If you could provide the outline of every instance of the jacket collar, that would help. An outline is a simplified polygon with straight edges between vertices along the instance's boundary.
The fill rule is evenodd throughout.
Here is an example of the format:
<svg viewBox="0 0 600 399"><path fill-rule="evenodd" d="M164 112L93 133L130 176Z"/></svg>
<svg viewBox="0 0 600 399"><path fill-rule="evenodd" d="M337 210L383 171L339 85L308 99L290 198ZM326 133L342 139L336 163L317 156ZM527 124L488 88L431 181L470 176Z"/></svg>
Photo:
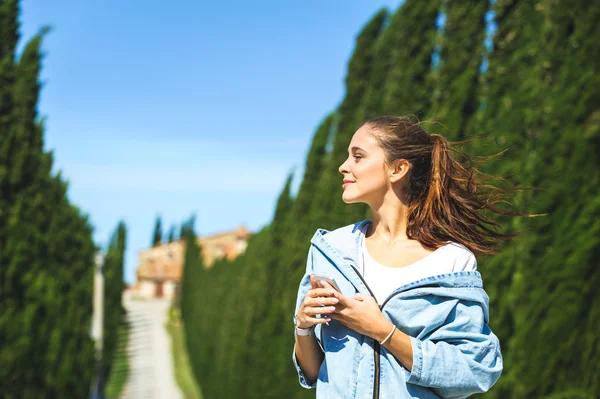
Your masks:
<svg viewBox="0 0 600 399"><path fill-rule="evenodd" d="M372 295L359 272L362 268L362 258L360 254L360 240L363 234L361 230L365 224L372 223L368 218L359 222L331 231L323 229L317 229L311 240L311 244L326 256L331 262L352 284L359 292ZM459 272L439 275L416 281L398 288L402 290L416 288L434 283L442 288L457 288L462 287L483 288L480 272Z"/></svg>
<svg viewBox="0 0 600 399"><path fill-rule="evenodd" d="M330 260L334 267L336 267L359 292L365 294L372 295L366 285L359 272L362 268L362 263L360 255L360 249L361 229L365 223L369 223L371 220L365 220L331 231L323 229L317 229L310 242Z"/></svg>

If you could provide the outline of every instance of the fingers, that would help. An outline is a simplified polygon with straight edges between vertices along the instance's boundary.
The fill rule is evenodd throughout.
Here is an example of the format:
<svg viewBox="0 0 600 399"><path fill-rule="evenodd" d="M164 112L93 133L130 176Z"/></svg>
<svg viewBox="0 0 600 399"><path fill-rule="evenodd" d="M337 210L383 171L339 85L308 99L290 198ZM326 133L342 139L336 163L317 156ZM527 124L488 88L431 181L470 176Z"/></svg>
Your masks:
<svg viewBox="0 0 600 399"><path fill-rule="evenodd" d="M331 290L335 290L335 288L330 284L326 281L324 280L320 280L321 286L326 289Z"/></svg>
<svg viewBox="0 0 600 399"><path fill-rule="evenodd" d="M338 299L340 304L347 306L349 305L349 299L338 291L333 288L330 284L323 280L321 282L326 289L330 292L333 292L332 296Z"/></svg>
<svg viewBox="0 0 600 399"><path fill-rule="evenodd" d="M335 313L332 313L328 316L332 317L330 318L338 321L338 322L345 326L349 326L349 324L347 320L344 315L339 314Z"/></svg>
<svg viewBox="0 0 600 399"><path fill-rule="evenodd" d="M320 314L326 314L335 312L336 308L332 306L327 306L329 307L305 307L303 312L307 315L312 315L312 316Z"/></svg>
<svg viewBox="0 0 600 399"><path fill-rule="evenodd" d="M316 274L311 274L310 276L310 280L312 288L313 289L319 288L319 286L316 280L315 275Z"/></svg>
<svg viewBox="0 0 600 399"><path fill-rule="evenodd" d="M326 308L313 308L303 307L299 312L297 318L297 326L301 328L309 328L317 324L324 324L332 320L327 314L324 314ZM317 315L321 315L320 318L316 317Z"/></svg>
<svg viewBox="0 0 600 399"><path fill-rule="evenodd" d="M308 324L313 325L319 324L323 324L327 323L332 320L328 317L322 318L310 317L306 316L304 321Z"/></svg>
<svg viewBox="0 0 600 399"><path fill-rule="evenodd" d="M324 288L318 288L308 291L307 296L310 297L314 298L319 297L333 297L335 290L328 289Z"/></svg>
<svg viewBox="0 0 600 399"><path fill-rule="evenodd" d="M307 297L303 302L304 306L316 307L329 306L333 306L339 303L339 300L336 298L327 297L311 298Z"/></svg>
<svg viewBox="0 0 600 399"><path fill-rule="evenodd" d="M306 297L305 300L299 310L298 315L298 326L302 328L307 328L317 324L323 324L332 320L327 313L334 312L336 307L321 305L322 303L331 302L335 298L314 298ZM320 318L315 316L320 315Z"/></svg>

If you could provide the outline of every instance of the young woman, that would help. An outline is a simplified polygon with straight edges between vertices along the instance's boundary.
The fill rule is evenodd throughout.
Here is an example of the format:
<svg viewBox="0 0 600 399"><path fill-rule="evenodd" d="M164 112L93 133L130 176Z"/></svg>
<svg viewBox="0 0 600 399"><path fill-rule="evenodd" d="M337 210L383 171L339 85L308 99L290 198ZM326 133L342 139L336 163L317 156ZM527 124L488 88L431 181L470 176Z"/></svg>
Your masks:
<svg viewBox="0 0 600 399"><path fill-rule="evenodd" d="M372 218L329 232L319 228L311 240L306 272L299 287L294 318L296 336L293 358L302 387L317 389L317 398L461 398L490 389L500 376L503 366L499 341L488 326L488 297L484 290L473 251L494 254L492 249L498 241L517 235L499 233L489 227L498 225L481 214L481 210L510 215L524 215L500 210L493 205L500 190L482 193L473 168L464 166L452 157L449 142L441 136L427 133L417 122L401 117L379 117L367 121L355 132L348 149L348 159L338 168L343 177L343 202L348 203L365 203L370 207ZM327 276L335 281L337 289L324 280L317 281L315 276Z"/></svg>

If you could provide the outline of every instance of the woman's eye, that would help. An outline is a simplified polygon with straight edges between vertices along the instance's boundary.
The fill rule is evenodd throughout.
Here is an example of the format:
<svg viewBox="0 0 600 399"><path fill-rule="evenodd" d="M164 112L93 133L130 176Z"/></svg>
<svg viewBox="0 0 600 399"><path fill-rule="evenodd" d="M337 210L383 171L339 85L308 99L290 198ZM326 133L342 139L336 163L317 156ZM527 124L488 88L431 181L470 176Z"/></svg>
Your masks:
<svg viewBox="0 0 600 399"><path fill-rule="evenodd" d="M352 156L356 159L354 160L358 160L362 158L362 156L358 155L357 155Z"/></svg>

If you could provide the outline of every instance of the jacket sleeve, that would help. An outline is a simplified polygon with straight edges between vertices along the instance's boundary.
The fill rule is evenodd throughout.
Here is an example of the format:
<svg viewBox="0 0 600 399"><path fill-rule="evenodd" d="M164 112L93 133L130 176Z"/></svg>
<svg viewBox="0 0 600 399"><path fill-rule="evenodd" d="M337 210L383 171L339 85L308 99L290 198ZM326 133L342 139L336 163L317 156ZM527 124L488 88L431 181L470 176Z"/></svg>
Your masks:
<svg viewBox="0 0 600 399"><path fill-rule="evenodd" d="M412 370L408 374L407 382L418 385L431 388L444 399L465 398L472 394L485 392L489 390L499 378L503 368L503 362L498 339L485 322L484 310L481 304L471 301L455 300L456 304L448 314L446 322L423 339L410 336L413 353L413 363Z"/></svg>
<svg viewBox="0 0 600 399"><path fill-rule="evenodd" d="M303 276L298 290L294 314L296 314L306 295L312 288L310 281L310 275L313 271L313 250L311 245L308 254L306 269L304 276ZM296 345L294 344L292 355L293 363L297 371L299 378L299 382L302 387L308 389L316 388L317 383L316 380L311 384L307 379L298 363L296 355Z"/></svg>

